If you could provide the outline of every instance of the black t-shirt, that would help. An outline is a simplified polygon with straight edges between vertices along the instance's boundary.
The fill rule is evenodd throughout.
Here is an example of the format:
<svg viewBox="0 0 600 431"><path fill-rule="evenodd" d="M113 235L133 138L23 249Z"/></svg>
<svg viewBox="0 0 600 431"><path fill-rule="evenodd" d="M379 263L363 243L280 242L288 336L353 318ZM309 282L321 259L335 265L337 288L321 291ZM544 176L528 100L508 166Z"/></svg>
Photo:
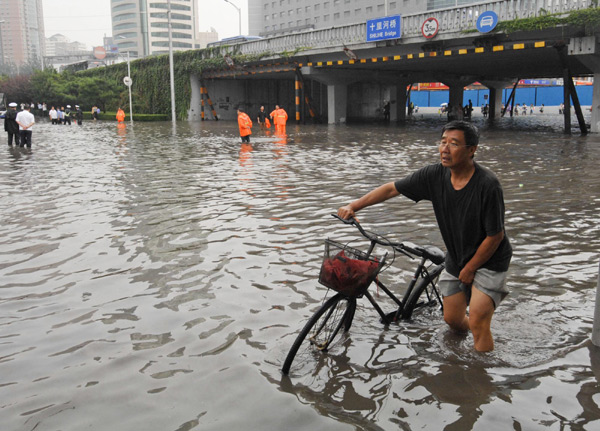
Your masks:
<svg viewBox="0 0 600 431"><path fill-rule="evenodd" d="M492 236L504 230L504 205L502 187L493 172L475 163L475 172L465 187L460 190L455 190L450 180L451 170L439 163L427 166L394 183L398 192L415 201L426 200L431 201L441 234L447 249L446 270L457 278L462 269L473 256L486 236ZM495 254L481 267L500 272L507 271L512 255L512 249L506 233Z"/></svg>
<svg viewBox="0 0 600 431"><path fill-rule="evenodd" d="M259 111L257 117L260 123L265 122L265 120L267 113L264 111Z"/></svg>

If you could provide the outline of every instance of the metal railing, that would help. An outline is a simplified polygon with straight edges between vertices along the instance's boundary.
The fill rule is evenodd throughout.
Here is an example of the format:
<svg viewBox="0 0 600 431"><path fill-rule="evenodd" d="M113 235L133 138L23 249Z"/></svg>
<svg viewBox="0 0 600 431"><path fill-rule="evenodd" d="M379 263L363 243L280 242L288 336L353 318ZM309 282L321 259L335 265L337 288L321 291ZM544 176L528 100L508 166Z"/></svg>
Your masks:
<svg viewBox="0 0 600 431"><path fill-rule="evenodd" d="M430 17L436 18L440 25L439 34L453 33L476 28L476 23L480 14L486 11L494 11L498 16L500 21L504 21L538 16L546 14L555 14L566 13L595 6L596 2L592 0L497 0L481 2L458 7L433 10L415 14L402 15L402 38L421 37L421 28L425 20ZM255 54L267 52L277 53L292 52L300 48L320 49L331 47L366 43L366 22L354 24L273 37L257 41L247 42L236 46L236 51L242 54Z"/></svg>

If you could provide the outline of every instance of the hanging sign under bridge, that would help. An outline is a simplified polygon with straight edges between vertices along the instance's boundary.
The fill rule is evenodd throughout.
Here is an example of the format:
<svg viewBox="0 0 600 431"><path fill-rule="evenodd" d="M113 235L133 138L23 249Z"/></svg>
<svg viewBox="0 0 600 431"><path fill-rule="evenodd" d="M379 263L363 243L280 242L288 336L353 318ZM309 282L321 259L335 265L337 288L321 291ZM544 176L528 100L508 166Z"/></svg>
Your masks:
<svg viewBox="0 0 600 431"><path fill-rule="evenodd" d="M391 16L367 20L367 42L392 39L397 39L401 38L401 15L394 15L396 16Z"/></svg>

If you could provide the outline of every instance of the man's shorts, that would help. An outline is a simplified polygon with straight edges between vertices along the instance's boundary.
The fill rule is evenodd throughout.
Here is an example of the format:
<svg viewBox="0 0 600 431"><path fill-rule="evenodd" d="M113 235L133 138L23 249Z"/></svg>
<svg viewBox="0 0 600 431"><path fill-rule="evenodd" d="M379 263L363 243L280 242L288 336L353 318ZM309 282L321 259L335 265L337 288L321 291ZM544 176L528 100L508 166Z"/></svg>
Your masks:
<svg viewBox="0 0 600 431"><path fill-rule="evenodd" d="M498 272L481 268L476 271L473 284L476 288L487 295L493 300L495 309L509 292L506 285L507 272ZM440 276L438 284L443 297L450 296L460 292L466 293L467 301L467 305L470 301L471 293L471 286L463 284L460 280L444 270Z"/></svg>

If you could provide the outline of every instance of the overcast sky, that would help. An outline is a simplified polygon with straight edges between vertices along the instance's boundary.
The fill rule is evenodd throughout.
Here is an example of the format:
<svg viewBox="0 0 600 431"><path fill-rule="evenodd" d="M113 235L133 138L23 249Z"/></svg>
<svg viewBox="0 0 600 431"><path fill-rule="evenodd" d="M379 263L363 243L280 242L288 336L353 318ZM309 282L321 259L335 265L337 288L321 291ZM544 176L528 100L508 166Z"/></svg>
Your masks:
<svg viewBox="0 0 600 431"><path fill-rule="evenodd" d="M112 36L110 10L111 0L42 0L44 15L45 32L46 38L59 33L74 41L82 42L90 49L95 46L101 46L105 35ZM212 26L218 32L219 38L230 37L238 34L238 12L234 7L223 0L199 0L199 31L209 31ZM232 0L232 2L242 9L242 33L247 34L247 0Z"/></svg>

